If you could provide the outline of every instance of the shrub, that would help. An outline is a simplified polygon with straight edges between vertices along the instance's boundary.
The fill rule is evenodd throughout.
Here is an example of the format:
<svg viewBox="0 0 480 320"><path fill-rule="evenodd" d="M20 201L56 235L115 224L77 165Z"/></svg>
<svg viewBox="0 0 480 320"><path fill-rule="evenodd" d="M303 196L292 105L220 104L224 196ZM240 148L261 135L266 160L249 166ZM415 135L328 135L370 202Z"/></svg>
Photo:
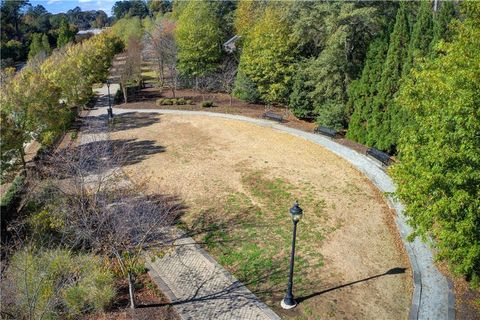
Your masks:
<svg viewBox="0 0 480 320"><path fill-rule="evenodd" d="M201 106L204 108L210 108L214 106L213 102L211 101L207 101L209 100L202 102Z"/></svg>
<svg viewBox="0 0 480 320"><path fill-rule="evenodd" d="M176 104L179 105L186 105L186 100L183 98L178 98L180 99L176 99Z"/></svg>
<svg viewBox="0 0 480 320"><path fill-rule="evenodd" d="M21 190L25 182L25 178L24 175L20 174L16 176L11 185L4 195L0 200L0 206L2 207L2 211L11 206L15 198Z"/></svg>
<svg viewBox="0 0 480 320"><path fill-rule="evenodd" d="M330 100L322 105L316 106L315 111L317 115L316 121L318 124L338 130L345 126L345 106L341 103L336 101Z"/></svg>
<svg viewBox="0 0 480 320"><path fill-rule="evenodd" d="M260 95L254 82L249 78L240 70L237 75L234 86L233 95L241 100L251 103L259 102L260 98Z"/></svg>
<svg viewBox="0 0 480 320"><path fill-rule="evenodd" d="M156 101L156 105L190 105L192 104L192 100L187 100L184 98L161 98Z"/></svg>
<svg viewBox="0 0 480 320"><path fill-rule="evenodd" d="M115 290L113 284L113 275L104 266L102 262L98 257L87 255L73 255L70 251L58 249L36 252L30 248L25 248L14 254L2 281L2 291L4 299L2 306L2 313L13 314L19 319L35 318L77 318L83 314L103 310L115 295Z"/></svg>
<svg viewBox="0 0 480 320"><path fill-rule="evenodd" d="M115 94L113 99L115 104L119 104L124 102L123 90L120 87Z"/></svg>

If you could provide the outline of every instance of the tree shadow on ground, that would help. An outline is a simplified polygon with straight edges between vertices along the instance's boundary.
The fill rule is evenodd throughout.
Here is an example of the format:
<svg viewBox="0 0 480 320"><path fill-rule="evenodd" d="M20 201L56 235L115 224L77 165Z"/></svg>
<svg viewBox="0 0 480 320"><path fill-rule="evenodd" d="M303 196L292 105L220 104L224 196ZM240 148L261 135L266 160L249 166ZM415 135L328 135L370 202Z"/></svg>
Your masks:
<svg viewBox="0 0 480 320"><path fill-rule="evenodd" d="M160 122L159 115L158 113L147 113L130 112L126 113L115 115L114 124L110 128L110 132L122 131L140 128L147 127Z"/></svg>
<svg viewBox="0 0 480 320"><path fill-rule="evenodd" d="M150 156L167 151L165 147L157 145L155 141L151 140L125 139L118 139L116 140L105 140L88 142L77 146L63 149L58 151L45 161L45 164L56 167L57 174L61 174L67 177L76 171L80 171L85 174L100 174L118 167L135 164L141 162ZM64 167L62 163L66 164Z"/></svg>
<svg viewBox="0 0 480 320"><path fill-rule="evenodd" d="M116 132L140 128L147 127L160 122L159 115L158 113L146 113L132 112L117 114L116 115L113 109L114 115L113 121L109 121L107 113L107 109L105 109L105 114L98 116L86 116L81 118L81 123L90 125L83 125L82 133L87 134L105 133L105 124L108 124L108 132Z"/></svg>

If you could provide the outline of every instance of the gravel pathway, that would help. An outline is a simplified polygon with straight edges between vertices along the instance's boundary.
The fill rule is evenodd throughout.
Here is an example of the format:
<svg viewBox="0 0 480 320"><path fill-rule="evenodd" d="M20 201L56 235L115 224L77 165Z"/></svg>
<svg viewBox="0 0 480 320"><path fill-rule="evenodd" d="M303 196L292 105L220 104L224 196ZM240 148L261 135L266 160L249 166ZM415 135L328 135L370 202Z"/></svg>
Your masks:
<svg viewBox="0 0 480 320"><path fill-rule="evenodd" d="M394 200L391 196L387 196L388 202L397 212L396 223L411 262L413 272L414 290L409 319L434 319L438 320L449 319L454 319L455 315L454 304L454 295L452 285L446 277L441 274L435 265L432 252L428 245L417 239L411 243L406 239L411 229L406 222L406 218L403 214L403 208L401 204ZM115 108L114 113L118 114L131 112L185 115L194 115L215 117L243 121L285 132L310 141L322 146L349 162L366 175L383 193L391 193L395 191L395 187L393 181L382 169L380 164L364 155L343 146L328 138L315 134L306 132L266 120L250 118L237 115L215 113L211 112L155 109L125 109Z"/></svg>

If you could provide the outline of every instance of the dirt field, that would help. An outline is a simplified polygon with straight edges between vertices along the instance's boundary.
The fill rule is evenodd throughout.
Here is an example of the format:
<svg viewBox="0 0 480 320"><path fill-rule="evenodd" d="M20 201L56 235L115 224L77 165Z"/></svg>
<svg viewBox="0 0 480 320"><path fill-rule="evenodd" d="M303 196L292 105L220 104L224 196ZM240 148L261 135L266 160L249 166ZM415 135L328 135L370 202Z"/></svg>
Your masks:
<svg viewBox="0 0 480 320"><path fill-rule="evenodd" d="M133 113L117 117L112 137L140 147L136 151L136 160L125 168L133 180L148 177L153 189L177 194L183 198L190 210L182 219L184 224L215 258L283 317L305 319L407 319L411 298L411 276L408 262L393 222L394 217L379 193L367 179L346 162L317 145L284 133L242 122L201 116L186 116L139 114ZM304 219L299 223L294 293L301 304L293 311L285 312L278 307L286 286L291 226L288 210L296 198L304 210Z"/></svg>

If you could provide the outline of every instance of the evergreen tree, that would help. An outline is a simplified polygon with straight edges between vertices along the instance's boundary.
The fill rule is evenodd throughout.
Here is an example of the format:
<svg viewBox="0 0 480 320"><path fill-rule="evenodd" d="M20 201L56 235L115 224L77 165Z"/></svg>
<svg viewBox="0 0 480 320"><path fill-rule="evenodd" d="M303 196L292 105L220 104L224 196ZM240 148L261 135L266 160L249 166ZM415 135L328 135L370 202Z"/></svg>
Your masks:
<svg viewBox="0 0 480 320"><path fill-rule="evenodd" d="M412 118L399 141L399 164L394 166L392 172L398 186L397 194L404 205L410 223L414 228L414 236L433 237L440 257L448 259L454 270L472 280L473 285L480 285L480 141L480 108L480 12L480 4L473 2L465 2L461 5L466 9L466 20L455 24L458 34L453 37L453 42L442 45L442 53L432 58L412 73L412 77L403 85L399 95L399 103L409 110Z"/></svg>
<svg viewBox="0 0 480 320"><path fill-rule="evenodd" d="M452 35L452 34L448 27L449 24L456 15L455 5L454 5L453 1L442 1L439 10L436 14L434 18L433 27L433 38L432 43L433 45L437 43L443 39L449 41Z"/></svg>
<svg viewBox="0 0 480 320"><path fill-rule="evenodd" d="M314 91L314 87L309 79L308 75L305 71L307 70L307 65L311 63L310 58L304 62L298 63L296 72L294 78L293 82L292 91L289 98L289 106L296 117L310 119L315 118L314 107L314 102L310 95L311 92Z"/></svg>
<svg viewBox="0 0 480 320"><path fill-rule="evenodd" d="M372 122L373 128L369 128L369 140L379 149L391 152L395 152L395 145L401 128L395 125L399 111L397 107L393 102L394 97L399 88L403 68L408 56L409 34L409 30L406 3L402 2L397 13L396 19L393 31L390 37L390 42L380 82L378 88L378 94L377 99L374 103L375 110L373 111L376 115Z"/></svg>
<svg viewBox="0 0 480 320"><path fill-rule="evenodd" d="M49 41L48 36L45 34L43 34L41 40L42 46L42 50L48 55L50 55L52 51Z"/></svg>
<svg viewBox="0 0 480 320"><path fill-rule="evenodd" d="M355 3L331 2L314 2L306 4L298 4L299 18L295 20L292 36L303 54L311 57L308 62L302 65L296 75L290 105L296 114L303 116L315 115L319 124L336 128L346 127L348 115L346 104L348 100L347 88L351 81L359 76L362 70L363 62L371 36L378 30L379 22L376 9L369 5L362 5ZM320 24L323 28L317 28Z"/></svg>
<svg viewBox="0 0 480 320"><path fill-rule="evenodd" d="M257 89L255 83L247 76L243 73L240 66L235 80L233 94L237 98L250 103L255 103L260 101L260 94Z"/></svg>
<svg viewBox="0 0 480 320"><path fill-rule="evenodd" d="M388 42L385 35L373 41L370 45L361 78L352 82L348 90L349 100L347 106L352 111L347 134L347 138L355 140L363 144L371 145L371 142L367 139L370 128L368 124L373 121L375 114L373 114L375 97L378 93L378 85L381 79L381 75L388 47Z"/></svg>
<svg viewBox="0 0 480 320"><path fill-rule="evenodd" d="M63 19L60 25L57 41L57 47L59 48L63 46L71 41L73 41L75 34L75 32L71 30L69 25L66 19Z"/></svg>
<svg viewBox="0 0 480 320"><path fill-rule="evenodd" d="M430 1L425 1L420 2L420 7L417 18L416 22L415 22L410 40L407 59L403 68L403 74L406 75L410 72L410 69L415 65L415 60L426 56L429 52L431 44L433 37L433 26L432 7Z"/></svg>
<svg viewBox="0 0 480 320"><path fill-rule="evenodd" d="M28 57L29 59L33 59L35 57L41 52L42 52L42 35L38 33L33 33L35 34L32 34L31 44L30 44Z"/></svg>

